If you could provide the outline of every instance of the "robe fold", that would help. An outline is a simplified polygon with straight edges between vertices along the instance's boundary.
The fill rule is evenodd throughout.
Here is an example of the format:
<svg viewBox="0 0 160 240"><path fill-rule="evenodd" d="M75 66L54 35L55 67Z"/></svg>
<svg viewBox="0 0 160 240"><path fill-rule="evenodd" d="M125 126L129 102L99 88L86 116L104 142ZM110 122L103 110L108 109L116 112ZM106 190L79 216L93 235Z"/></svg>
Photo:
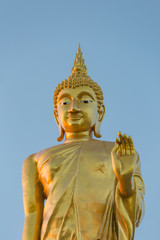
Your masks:
<svg viewBox="0 0 160 240"><path fill-rule="evenodd" d="M46 201L43 214L43 221L41 229L41 240L128 240L134 240L134 235L135 227L139 225L144 213L144 202L143 198L144 192L144 185L141 177L140 164L138 159L134 176L135 188L132 196L126 198L122 197L119 191L116 177L113 171L111 157L111 151L114 145L112 142L98 141L94 139L87 141L67 143L46 149L36 154L36 159L39 178L46 196Z"/></svg>

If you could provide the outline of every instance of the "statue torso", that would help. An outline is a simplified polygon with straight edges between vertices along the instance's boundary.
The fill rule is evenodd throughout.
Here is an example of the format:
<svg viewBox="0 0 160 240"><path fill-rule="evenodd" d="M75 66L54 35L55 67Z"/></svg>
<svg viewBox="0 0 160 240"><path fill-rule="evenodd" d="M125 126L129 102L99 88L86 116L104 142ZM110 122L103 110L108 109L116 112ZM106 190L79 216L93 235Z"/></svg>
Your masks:
<svg viewBox="0 0 160 240"><path fill-rule="evenodd" d="M111 155L111 151L114 144L115 143L93 140L85 142L80 142L68 143L47 149L37 154L37 166L39 175L39 179L43 186L46 197L46 202L44 210L44 216L42 228L41 239L53 240L72 239L97 240L102 234L106 225L106 221L112 222L113 214L113 208L112 206L114 198L115 182L115 175L112 168ZM108 226L106 231L112 228L112 226Z"/></svg>

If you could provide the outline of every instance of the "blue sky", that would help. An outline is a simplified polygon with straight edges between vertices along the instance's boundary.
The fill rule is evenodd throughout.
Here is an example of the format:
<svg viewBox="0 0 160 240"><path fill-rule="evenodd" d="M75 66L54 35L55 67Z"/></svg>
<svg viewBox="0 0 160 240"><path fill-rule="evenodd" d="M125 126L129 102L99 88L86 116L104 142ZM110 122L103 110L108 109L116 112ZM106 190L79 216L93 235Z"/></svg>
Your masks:
<svg viewBox="0 0 160 240"><path fill-rule="evenodd" d="M58 130L53 115L52 94L58 83L69 76L78 46L79 41L90 77L99 83L103 90L105 99L106 113L101 130L103 140L114 141L119 130L132 136L141 159L142 173L146 189L145 201L146 205L146 212L142 223L136 231L135 239L140 240L158 239L160 222L160 185L159 174L160 162L159 158L160 144L159 136L160 130L159 124L160 120L160 43L160 2L155 0L113 1L104 0L98 1L94 0L68 1L49 0L45 1L39 0L18 1L0 0L0 103L1 115L0 120L1 172L0 176L1 188L0 208L1 214L0 223L1 227L0 232L1 238L7 240L11 239L16 240L21 239L24 219L22 196L21 177L22 165L25 158L32 153L57 144L56 139L58 135Z"/></svg>

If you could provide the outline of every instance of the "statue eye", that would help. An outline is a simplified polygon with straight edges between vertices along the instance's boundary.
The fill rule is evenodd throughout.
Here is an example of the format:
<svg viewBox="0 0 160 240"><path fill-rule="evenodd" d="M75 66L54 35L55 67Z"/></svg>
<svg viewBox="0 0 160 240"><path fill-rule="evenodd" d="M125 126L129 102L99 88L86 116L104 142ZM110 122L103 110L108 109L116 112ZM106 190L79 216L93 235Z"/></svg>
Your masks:
<svg viewBox="0 0 160 240"><path fill-rule="evenodd" d="M80 102L85 103L89 103L94 101L91 100L81 100Z"/></svg>
<svg viewBox="0 0 160 240"><path fill-rule="evenodd" d="M62 102L59 104L63 105L67 105L71 102Z"/></svg>

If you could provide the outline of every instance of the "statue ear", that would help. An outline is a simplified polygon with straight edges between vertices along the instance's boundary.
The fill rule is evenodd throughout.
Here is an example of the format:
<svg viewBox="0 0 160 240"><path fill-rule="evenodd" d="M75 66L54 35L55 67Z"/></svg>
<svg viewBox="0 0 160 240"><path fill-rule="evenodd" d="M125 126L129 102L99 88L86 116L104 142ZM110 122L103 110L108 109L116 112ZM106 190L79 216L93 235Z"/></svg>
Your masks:
<svg viewBox="0 0 160 240"><path fill-rule="evenodd" d="M102 137L101 136L100 131L100 127L105 114L105 107L106 106L102 105L98 113L97 119L93 129L94 133L94 136L98 138Z"/></svg>
<svg viewBox="0 0 160 240"><path fill-rule="evenodd" d="M62 141L64 137L64 131L61 125L59 124L57 111L55 109L54 111L54 115L56 122L58 126L59 132L59 138L58 136L57 141Z"/></svg>
<svg viewBox="0 0 160 240"><path fill-rule="evenodd" d="M59 138L58 136L57 141L62 141L64 137L64 131L61 125L58 125L59 131Z"/></svg>

